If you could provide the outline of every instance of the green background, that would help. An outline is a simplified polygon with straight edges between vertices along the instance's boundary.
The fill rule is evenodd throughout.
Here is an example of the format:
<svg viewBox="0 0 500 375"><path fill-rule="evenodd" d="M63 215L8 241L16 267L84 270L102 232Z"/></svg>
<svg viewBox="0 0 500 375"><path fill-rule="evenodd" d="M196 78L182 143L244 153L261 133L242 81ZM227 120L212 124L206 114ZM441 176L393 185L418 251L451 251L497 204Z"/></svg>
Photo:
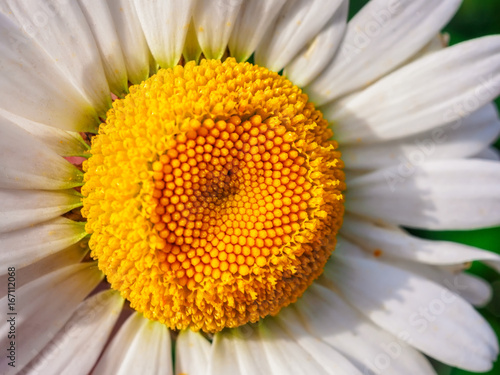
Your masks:
<svg viewBox="0 0 500 375"><path fill-rule="evenodd" d="M500 34L500 0L464 0L458 12L444 31L450 34L450 43L455 44L485 35ZM456 232L457 231L437 232L418 230L411 230L411 232L422 237L430 239L454 241L488 250L500 254L500 227L488 229ZM494 292L492 301L485 307L478 311L488 320L497 333L497 337L500 337L500 275L495 271L479 262L474 262L469 272L485 279L491 283ZM439 375L463 375L472 373L447 366L433 361ZM369 1L366 0L350 0L350 18ZM493 369L485 374L500 375L500 360L497 360ZM496 99L496 105L500 108L500 98ZM496 147L500 149L500 139L496 143Z"/></svg>

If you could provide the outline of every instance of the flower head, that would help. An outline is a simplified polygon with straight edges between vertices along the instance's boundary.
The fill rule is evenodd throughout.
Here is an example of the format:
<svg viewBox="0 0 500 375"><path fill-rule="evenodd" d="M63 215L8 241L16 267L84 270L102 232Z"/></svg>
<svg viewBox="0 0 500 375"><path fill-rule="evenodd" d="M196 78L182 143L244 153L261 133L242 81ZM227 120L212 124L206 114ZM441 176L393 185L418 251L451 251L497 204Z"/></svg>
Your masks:
<svg viewBox="0 0 500 375"><path fill-rule="evenodd" d="M472 247L444 241L428 241L411 235L403 227L431 229L473 229L500 225L500 165L489 147L500 132L498 114L491 102L500 92L500 36L485 37L448 48L439 32L458 8L460 0L372 0L348 23L346 0L166 0L60 1L8 0L0 5L0 256L4 266L0 271L10 286L0 306L16 319L0 323L2 348L9 348L9 357L0 361L0 373L167 373L188 374L340 374L434 374L426 355L445 363L473 371L487 371L499 352L494 331L470 305L484 305L491 294L487 284L463 272L469 262L482 259L500 271L500 257Z"/></svg>

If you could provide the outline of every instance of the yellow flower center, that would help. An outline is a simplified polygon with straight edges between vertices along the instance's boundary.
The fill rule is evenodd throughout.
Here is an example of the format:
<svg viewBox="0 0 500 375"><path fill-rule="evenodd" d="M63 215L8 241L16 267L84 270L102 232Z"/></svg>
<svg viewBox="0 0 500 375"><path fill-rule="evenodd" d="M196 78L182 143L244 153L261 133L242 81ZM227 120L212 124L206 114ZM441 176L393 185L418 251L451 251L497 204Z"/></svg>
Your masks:
<svg viewBox="0 0 500 375"><path fill-rule="evenodd" d="M295 301L321 272L335 245L335 236L342 222L344 178L340 156L327 123L298 87L280 75L248 63L238 63L230 58L225 61L203 60L199 66L192 63L160 71L142 84L130 87L130 94L121 100L116 100L92 142L91 157L84 163L83 214L86 218L92 253L113 288L119 291L137 311L174 329L188 328L214 332L256 321Z"/></svg>

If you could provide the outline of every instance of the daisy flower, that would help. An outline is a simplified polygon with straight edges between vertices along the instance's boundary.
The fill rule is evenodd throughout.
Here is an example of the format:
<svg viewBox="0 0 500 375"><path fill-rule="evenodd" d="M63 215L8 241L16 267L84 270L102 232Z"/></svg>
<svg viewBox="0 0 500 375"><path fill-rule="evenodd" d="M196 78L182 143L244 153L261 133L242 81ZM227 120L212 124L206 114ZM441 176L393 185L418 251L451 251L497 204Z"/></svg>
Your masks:
<svg viewBox="0 0 500 375"><path fill-rule="evenodd" d="M469 262L480 259L500 271L500 256L455 242L421 240L402 228L471 229L500 225L500 165L491 145L500 132L500 122L492 101L500 92L500 36L489 36L447 48L440 31L458 9L460 0L372 0L347 23L348 1L340 0L77 0L8 0L0 3L0 246L2 297L0 374L434 374L427 357L471 371L488 371L498 354L498 343L491 328L472 306L484 306L491 294L486 282L463 272Z"/></svg>

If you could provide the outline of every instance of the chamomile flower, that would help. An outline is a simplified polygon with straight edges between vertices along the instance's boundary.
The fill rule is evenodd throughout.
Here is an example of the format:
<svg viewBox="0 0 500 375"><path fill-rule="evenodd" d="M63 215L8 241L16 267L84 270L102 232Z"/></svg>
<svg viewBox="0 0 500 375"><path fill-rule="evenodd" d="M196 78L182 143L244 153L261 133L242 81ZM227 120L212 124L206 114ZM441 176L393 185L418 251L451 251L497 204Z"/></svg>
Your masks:
<svg viewBox="0 0 500 375"><path fill-rule="evenodd" d="M1 374L434 374L426 356L469 371L488 371L499 352L496 337L489 325L471 306L485 304L491 295L487 283L463 272L469 262L480 259L500 271L500 256L468 246L413 237L403 227L431 229L473 229L500 225L500 163L490 147L500 132L500 121L492 101L500 92L500 36L489 36L450 47L439 33L456 11L461 1L399 0L372 0L347 24L347 0L163 0L58 1L12 0L0 4L0 255L4 285L16 284L3 292L0 305L10 319L0 323L0 339L7 352L0 360Z"/></svg>

